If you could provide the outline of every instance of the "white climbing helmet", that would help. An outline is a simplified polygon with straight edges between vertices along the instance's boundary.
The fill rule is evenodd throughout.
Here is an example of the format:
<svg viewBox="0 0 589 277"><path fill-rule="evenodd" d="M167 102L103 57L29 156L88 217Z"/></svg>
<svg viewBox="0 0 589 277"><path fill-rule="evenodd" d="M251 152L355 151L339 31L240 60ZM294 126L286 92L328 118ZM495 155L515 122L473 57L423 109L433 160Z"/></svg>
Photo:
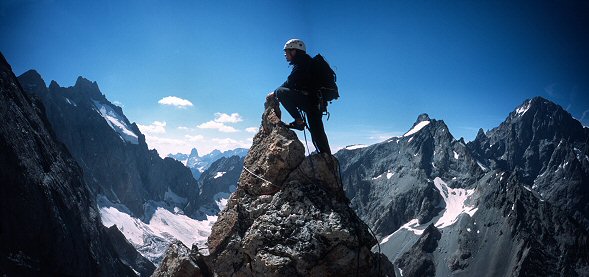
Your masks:
<svg viewBox="0 0 589 277"><path fill-rule="evenodd" d="M284 46L284 50L291 49L298 49L303 51L306 52L306 47L303 41L299 39L289 39Z"/></svg>

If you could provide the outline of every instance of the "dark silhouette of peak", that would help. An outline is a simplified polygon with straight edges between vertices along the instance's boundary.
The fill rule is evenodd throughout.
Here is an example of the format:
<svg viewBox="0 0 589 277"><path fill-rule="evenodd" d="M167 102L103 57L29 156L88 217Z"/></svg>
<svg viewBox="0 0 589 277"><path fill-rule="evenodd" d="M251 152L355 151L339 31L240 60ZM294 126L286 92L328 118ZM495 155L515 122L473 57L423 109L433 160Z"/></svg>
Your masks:
<svg viewBox="0 0 589 277"><path fill-rule="evenodd" d="M420 114L417 119L416 124L423 121L429 121L431 120L428 114L426 113L422 113L424 114Z"/></svg>
<svg viewBox="0 0 589 277"><path fill-rule="evenodd" d="M481 127L478 131L476 138L477 139L481 139L486 138L486 136L484 131Z"/></svg>
<svg viewBox="0 0 589 277"><path fill-rule="evenodd" d="M555 139L580 140L584 139L585 132L581 123L559 105L552 102L544 98L538 96L527 100L515 109L505 121L497 128L493 129L490 133L489 137L514 130L518 131L518 141L523 142L533 140L546 139L551 140Z"/></svg>
<svg viewBox="0 0 589 277"><path fill-rule="evenodd" d="M55 91L61 88L59 84L54 80L53 79L50 83L49 88L50 91Z"/></svg>
<svg viewBox="0 0 589 277"><path fill-rule="evenodd" d="M79 76L73 88L74 92L78 92L84 94L82 95L86 95L92 99L97 100L104 102L108 102L105 97L101 92L98 86L97 82L93 82L81 76Z"/></svg>
<svg viewBox="0 0 589 277"><path fill-rule="evenodd" d="M26 81L26 83L30 86L31 89L36 88L46 88L46 84L39 73L35 70L29 70L18 77L20 81L21 79Z"/></svg>
<svg viewBox="0 0 589 277"><path fill-rule="evenodd" d="M74 87L81 88L89 88L98 89L98 86L96 82L93 82L81 76L80 75L77 79L75 84Z"/></svg>

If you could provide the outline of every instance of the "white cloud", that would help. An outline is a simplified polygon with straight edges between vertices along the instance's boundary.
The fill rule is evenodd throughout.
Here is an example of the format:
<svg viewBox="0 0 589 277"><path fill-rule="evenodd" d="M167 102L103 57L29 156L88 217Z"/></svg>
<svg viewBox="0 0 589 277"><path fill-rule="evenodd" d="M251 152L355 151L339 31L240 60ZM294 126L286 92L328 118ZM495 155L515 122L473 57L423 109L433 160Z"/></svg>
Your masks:
<svg viewBox="0 0 589 277"><path fill-rule="evenodd" d="M162 105L167 105L174 106L178 108L184 108L193 106L193 104L189 101L185 99L179 98L175 96L168 96L159 100L158 103Z"/></svg>
<svg viewBox="0 0 589 277"><path fill-rule="evenodd" d="M238 130L231 126L228 126L223 123L214 121L211 121L204 123L197 126L198 128L205 129L215 129L221 132L229 133L238 132Z"/></svg>
<svg viewBox="0 0 589 277"><path fill-rule="evenodd" d="M149 135L146 135L146 141L150 149L157 149L158 153L162 158L166 156L171 153L189 153L193 147L193 145L189 144L187 140L176 139L172 138L166 138Z"/></svg>
<svg viewBox="0 0 589 277"><path fill-rule="evenodd" d="M213 138L211 141L215 143L216 147L214 148L224 151L237 148L249 148L251 145L251 141L247 140L237 140L229 138Z"/></svg>
<svg viewBox="0 0 589 277"><path fill-rule="evenodd" d="M152 124L148 125L142 125L138 124L138 127L143 134L161 134L166 133L165 126L166 128L166 122L154 121Z"/></svg>
<svg viewBox="0 0 589 277"><path fill-rule="evenodd" d="M589 114L589 110L584 110L586 111L583 111L581 118L581 120L584 120L587 114L588 112Z"/></svg>
<svg viewBox="0 0 589 277"><path fill-rule="evenodd" d="M195 135L193 136L189 135L185 135L185 139L186 138L189 140L187 141L193 142L204 141L204 136L200 135Z"/></svg>
<svg viewBox="0 0 589 277"><path fill-rule="evenodd" d="M215 117L214 121L216 122L223 123L235 123L243 121L243 120L239 114L237 113L233 113L230 115L223 113L215 113Z"/></svg>
<svg viewBox="0 0 589 277"><path fill-rule="evenodd" d="M245 131L250 133L254 133L258 132L259 128L257 127L249 127L245 129Z"/></svg>

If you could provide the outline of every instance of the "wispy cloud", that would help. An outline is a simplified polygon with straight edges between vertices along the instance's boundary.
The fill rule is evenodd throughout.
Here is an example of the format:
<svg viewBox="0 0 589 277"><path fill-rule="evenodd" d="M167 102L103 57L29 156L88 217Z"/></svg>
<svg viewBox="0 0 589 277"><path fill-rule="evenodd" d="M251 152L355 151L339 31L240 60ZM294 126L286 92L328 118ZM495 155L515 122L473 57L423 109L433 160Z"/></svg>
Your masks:
<svg viewBox="0 0 589 277"><path fill-rule="evenodd" d="M193 106L192 102L189 101L175 96L168 96L163 98L158 101L159 104L164 105L174 106L178 108L185 108Z"/></svg>
<svg viewBox="0 0 589 277"><path fill-rule="evenodd" d="M259 128L257 127L249 127L244 130L249 133L254 133L258 132Z"/></svg>
<svg viewBox="0 0 589 277"><path fill-rule="evenodd" d="M215 117L214 121L216 122L225 123L237 123L243 121L243 120L239 114L237 113L232 113L231 115L223 113L215 113Z"/></svg>
<svg viewBox="0 0 589 277"><path fill-rule="evenodd" d="M556 88L558 84L556 83L552 83L544 88L545 92L550 96L553 97L557 96Z"/></svg>
<svg viewBox="0 0 589 277"><path fill-rule="evenodd" d="M252 143L251 139L241 140L237 140L230 138L213 138L212 140L215 144L217 148L218 149L222 151L238 148L248 148L250 147Z"/></svg>
<svg viewBox="0 0 589 277"><path fill-rule="evenodd" d="M385 140L389 139L393 137L401 136L402 134L402 132L387 132L373 131L371 135L367 137L368 139L369 140L374 143L381 142Z"/></svg>
<svg viewBox="0 0 589 277"><path fill-rule="evenodd" d="M238 132L238 130L231 126L228 126L221 122L211 121L200 124L196 127L203 129L215 129L221 132L230 133Z"/></svg>
<svg viewBox="0 0 589 277"><path fill-rule="evenodd" d="M137 125L141 132L145 134L161 134L166 133L166 122L154 121L152 124L148 125L143 125L139 124Z"/></svg>
<svg viewBox="0 0 589 277"><path fill-rule="evenodd" d="M583 111L581 118L581 120L585 120L586 117L589 112L589 110L584 110L586 111Z"/></svg>

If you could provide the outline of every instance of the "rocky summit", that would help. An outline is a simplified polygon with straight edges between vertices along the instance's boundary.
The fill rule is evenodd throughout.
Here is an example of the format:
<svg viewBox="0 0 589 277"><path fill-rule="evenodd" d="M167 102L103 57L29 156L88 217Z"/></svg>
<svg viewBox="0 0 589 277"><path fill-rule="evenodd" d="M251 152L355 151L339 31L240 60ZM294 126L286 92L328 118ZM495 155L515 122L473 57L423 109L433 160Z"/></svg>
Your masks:
<svg viewBox="0 0 589 277"><path fill-rule="evenodd" d="M333 156L319 155L304 156L304 148L294 132L285 127L280 120L280 111L277 103L272 99L265 103L261 127L246 158L237 189L231 196L225 209L221 212L208 241L210 256L198 259L198 250L194 246L189 255L182 255L181 247L174 247L165 258L166 273L189 270L200 261L208 261L202 270L220 276L394 276L392 265L384 255L370 251L378 243L365 225L349 206L339 178L338 162ZM185 259L189 256L193 263L169 260L169 256ZM169 265L182 264L187 268L182 270L170 269ZM156 273L165 271L157 269Z"/></svg>

